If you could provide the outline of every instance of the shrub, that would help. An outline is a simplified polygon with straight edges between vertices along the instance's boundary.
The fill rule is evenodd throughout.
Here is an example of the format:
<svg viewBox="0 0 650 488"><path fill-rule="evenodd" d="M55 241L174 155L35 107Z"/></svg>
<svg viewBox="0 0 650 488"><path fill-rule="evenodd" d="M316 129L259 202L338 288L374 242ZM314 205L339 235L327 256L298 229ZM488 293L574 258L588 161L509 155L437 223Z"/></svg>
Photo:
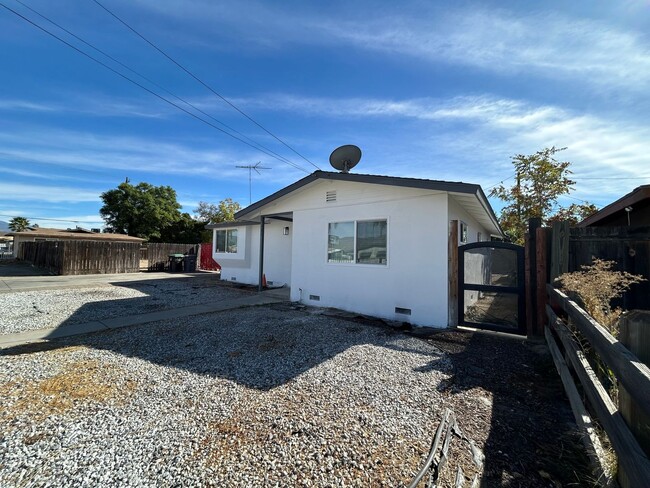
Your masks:
<svg viewBox="0 0 650 488"><path fill-rule="evenodd" d="M641 276L613 270L616 261L608 261L594 258L592 265L581 266L581 270L561 275L558 280L562 289L567 292L574 292L582 302L586 310L595 320L608 329L616 337L618 333L618 320L623 310L611 307L611 300L620 296L632 285L646 280Z"/></svg>

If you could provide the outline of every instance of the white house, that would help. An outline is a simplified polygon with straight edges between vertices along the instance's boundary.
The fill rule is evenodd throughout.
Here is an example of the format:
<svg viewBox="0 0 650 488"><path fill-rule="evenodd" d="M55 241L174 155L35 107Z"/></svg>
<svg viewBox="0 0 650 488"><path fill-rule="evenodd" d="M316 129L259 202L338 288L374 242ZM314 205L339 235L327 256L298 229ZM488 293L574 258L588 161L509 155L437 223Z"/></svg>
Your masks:
<svg viewBox="0 0 650 488"><path fill-rule="evenodd" d="M213 257L222 266L221 279L260 285L263 274L269 284L284 284L290 288L291 300L310 305L332 307L359 313L426 326L444 327L448 325L449 296L448 241L450 221L459 221L459 244L503 235L493 210L479 185L409 178L317 171L236 213L234 222L207 225L213 230Z"/></svg>

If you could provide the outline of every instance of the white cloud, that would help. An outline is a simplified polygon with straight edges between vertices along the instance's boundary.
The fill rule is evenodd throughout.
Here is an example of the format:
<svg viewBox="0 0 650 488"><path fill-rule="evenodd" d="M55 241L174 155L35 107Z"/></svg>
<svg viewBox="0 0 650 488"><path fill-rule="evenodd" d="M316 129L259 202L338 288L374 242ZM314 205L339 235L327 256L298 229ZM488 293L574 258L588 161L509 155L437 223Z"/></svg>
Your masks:
<svg viewBox="0 0 650 488"><path fill-rule="evenodd" d="M98 202L101 191L96 191L84 190L72 187L52 186L12 183L0 183L0 194L4 200L24 201L29 202L35 201L56 203L61 202L75 203L88 202Z"/></svg>
<svg viewBox="0 0 650 488"><path fill-rule="evenodd" d="M400 57L407 56L433 63L443 62L475 68L504 75L518 74L565 81L569 79L600 88L624 87L645 90L650 82L650 49L644 32L621 28L604 20L577 17L573 14L536 9L523 14L503 9L488 9L472 5L465 8L447 8L425 3L395 4L395 7L371 8L367 5L351 6L340 4L329 10L337 15L303 6L274 6L258 2L240 2L227 8L213 2L192 2L180 8L178 2L142 0L138 3L146 9L191 25L200 32L204 42L223 30L238 37L237 49L246 44L257 44L264 49L271 47L287 49L287 45L315 45L352 46L366 50L391 54Z"/></svg>
<svg viewBox="0 0 650 488"><path fill-rule="evenodd" d="M650 175L650 129L643 123L619 118L615 115L593 115L553 105L537 105L527 101L487 96L467 96L444 99L424 98L400 100L365 99L360 98L348 99L301 97L281 95L264 95L253 100L238 100L244 105L276 111L289 111L301 117L329 117L349 121L353 119L365 125L374 120L379 123L372 126L378 128L382 121L413 121L408 130L385 141L385 134L379 133L373 141L375 154L373 170L383 173L425 177L479 182L488 187L509 176L512 170L510 157L517 153L530 154L547 146L568 147L567 151L558 154L558 158L570 160L577 180L576 195L586 199L617 198L645 180L590 180L599 177L637 178ZM458 166L449 162L464 164L462 177L458 176Z"/></svg>
<svg viewBox="0 0 650 488"><path fill-rule="evenodd" d="M180 112L161 101L147 95L138 99L125 99L118 97L108 97L91 93L82 94L61 92L55 98L65 98L65 102L54 99L45 100L9 99L0 99L0 112L36 112L54 114L73 114L97 117L154 118L158 119L168 117L172 114L179 114ZM174 99L176 103L183 105ZM145 99L149 96L150 100Z"/></svg>

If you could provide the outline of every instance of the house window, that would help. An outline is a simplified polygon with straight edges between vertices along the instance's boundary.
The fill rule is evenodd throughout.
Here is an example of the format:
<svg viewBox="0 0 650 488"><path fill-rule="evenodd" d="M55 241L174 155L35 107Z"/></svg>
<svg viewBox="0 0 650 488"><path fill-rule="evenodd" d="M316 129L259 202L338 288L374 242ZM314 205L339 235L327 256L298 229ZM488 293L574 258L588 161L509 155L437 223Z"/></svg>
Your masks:
<svg viewBox="0 0 650 488"><path fill-rule="evenodd" d="M237 229L227 229L223 230L216 230L215 249L215 253L237 253Z"/></svg>
<svg viewBox="0 0 650 488"><path fill-rule="evenodd" d="M468 242L468 227L466 223L462 221L460 223L460 229L459 238L461 243L464 244Z"/></svg>
<svg viewBox="0 0 650 488"><path fill-rule="evenodd" d="M483 238L482 240L482 234L479 230L479 232L477 232L477 242L482 242Z"/></svg>
<svg viewBox="0 0 650 488"><path fill-rule="evenodd" d="M330 223L328 229L328 262L340 263L378 264L387 265L387 220L354 221Z"/></svg>

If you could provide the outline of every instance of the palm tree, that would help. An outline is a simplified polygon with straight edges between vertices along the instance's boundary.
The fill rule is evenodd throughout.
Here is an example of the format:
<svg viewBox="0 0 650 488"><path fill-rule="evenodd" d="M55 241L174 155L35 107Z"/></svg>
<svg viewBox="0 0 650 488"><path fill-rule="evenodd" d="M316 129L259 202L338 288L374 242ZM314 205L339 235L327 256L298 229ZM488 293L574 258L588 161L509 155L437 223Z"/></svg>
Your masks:
<svg viewBox="0 0 650 488"><path fill-rule="evenodd" d="M9 229L14 232L21 232L27 229L30 225L29 219L22 217L15 217L10 220L9 225Z"/></svg>

